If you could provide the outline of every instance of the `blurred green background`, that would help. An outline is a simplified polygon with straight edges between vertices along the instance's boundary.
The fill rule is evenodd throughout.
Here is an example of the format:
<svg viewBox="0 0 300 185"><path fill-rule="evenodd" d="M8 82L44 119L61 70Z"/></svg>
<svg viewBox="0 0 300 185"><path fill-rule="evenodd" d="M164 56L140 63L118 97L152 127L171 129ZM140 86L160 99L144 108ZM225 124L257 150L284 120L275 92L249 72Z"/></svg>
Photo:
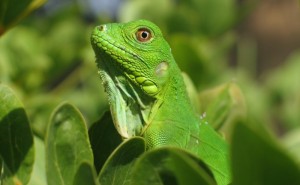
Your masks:
<svg viewBox="0 0 300 185"><path fill-rule="evenodd" d="M6 84L13 88L24 104L35 134L43 138L45 133L45 129L52 111L61 101L68 101L78 107L89 124L95 122L108 107L106 97L97 73L94 54L90 45L89 39L91 31L96 25L111 22L125 22L142 18L150 20L159 25L171 47L176 60L182 70L190 76L197 89L199 96L209 89L228 83L235 83L242 90L244 100L235 99L240 106L232 110L238 112L241 107L247 109L247 117L257 122L265 124L279 137L289 138L285 135L288 131L299 132L300 119L300 16L299 1L295 0L197 0L108 0L70 1L49 0L15 26L6 23L3 18L4 12L2 7L0 31L2 35L0 39L0 83ZM205 100L198 98L200 106L205 104Z"/></svg>

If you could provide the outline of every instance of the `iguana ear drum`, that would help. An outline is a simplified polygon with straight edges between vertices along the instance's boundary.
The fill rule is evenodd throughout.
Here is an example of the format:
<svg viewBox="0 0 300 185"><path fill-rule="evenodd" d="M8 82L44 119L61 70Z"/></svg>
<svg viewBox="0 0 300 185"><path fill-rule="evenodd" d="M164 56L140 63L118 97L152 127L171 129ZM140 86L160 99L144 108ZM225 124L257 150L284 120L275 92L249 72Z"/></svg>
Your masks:
<svg viewBox="0 0 300 185"><path fill-rule="evenodd" d="M159 63L156 68L155 70L155 74L159 77L160 77L164 76L167 71L169 67L169 64L167 62L163 61L164 62Z"/></svg>

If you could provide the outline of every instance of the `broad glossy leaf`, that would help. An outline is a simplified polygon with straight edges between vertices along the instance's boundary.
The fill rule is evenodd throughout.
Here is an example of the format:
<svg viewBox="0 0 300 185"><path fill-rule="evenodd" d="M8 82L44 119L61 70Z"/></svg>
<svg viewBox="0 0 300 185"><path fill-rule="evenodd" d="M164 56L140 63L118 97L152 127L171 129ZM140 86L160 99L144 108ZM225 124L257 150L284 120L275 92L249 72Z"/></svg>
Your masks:
<svg viewBox="0 0 300 185"><path fill-rule="evenodd" d="M143 138L139 137L133 137L129 139L128 139L117 148L108 159L101 170L99 175L98 177L100 184L106 185L104 184L117 185L121 184L123 185L128 184L126 185L131 185L132 183L130 174L134 163L137 158L142 154L145 152L145 141Z"/></svg>
<svg viewBox="0 0 300 185"><path fill-rule="evenodd" d="M3 183L8 185L13 184L26 184L29 180L33 166L34 160L34 148L33 137L29 122L22 104L17 98L10 88L6 86L0 84L0 150L0 157L3 161L2 166L4 170L2 176Z"/></svg>
<svg viewBox="0 0 300 185"><path fill-rule="evenodd" d="M1 3L1 23L1 27L8 25L17 19L17 18L30 4L33 0L23 0L19 1L15 0L2 0ZM20 3L17 3L18 2Z"/></svg>
<svg viewBox="0 0 300 185"><path fill-rule="evenodd" d="M106 111L103 115L101 119L92 125L89 130L89 136L91 145L93 150L94 160L94 164L97 172L99 172L105 162L109 156L113 151L122 141L122 139L120 135L115 128L112 119L111 115L109 111Z"/></svg>
<svg viewBox="0 0 300 185"><path fill-rule="evenodd" d="M229 156L229 149L227 144L221 136L211 127L207 121L203 120L201 120L200 125L199 141L199 145L194 147L196 151L197 149L198 156L210 169L214 175L218 185L228 185L231 181L231 176Z"/></svg>
<svg viewBox="0 0 300 185"><path fill-rule="evenodd" d="M37 137L34 137L35 149L35 161L30 181L29 181L28 185L47 185L46 175L45 156L45 146L44 141Z"/></svg>
<svg viewBox="0 0 300 185"><path fill-rule="evenodd" d="M99 185L95 171L95 169L87 162L83 162L79 167L79 168L76 173L75 176L74 180L73 185Z"/></svg>
<svg viewBox="0 0 300 185"><path fill-rule="evenodd" d="M299 168L289 155L264 131L262 133L260 129L256 129L251 125L243 123L237 123L234 128L233 132L232 141L232 157L233 185L286 185L284 184L293 185L300 185L300 172Z"/></svg>
<svg viewBox="0 0 300 185"><path fill-rule="evenodd" d="M17 23L31 12L39 7L47 1L45 0L1 0L0 3L0 35L1 35L10 27Z"/></svg>
<svg viewBox="0 0 300 185"><path fill-rule="evenodd" d="M86 125L84 120L82 116L78 110L73 106L67 103L62 103L54 112L51 118L47 132L46 143L46 167L47 179L48 185L65 185L72 184L75 175L77 170L82 163L85 162L93 163L93 159L92 152L89 141L88 136Z"/></svg>
<svg viewBox="0 0 300 185"><path fill-rule="evenodd" d="M211 173L205 165L199 159L193 158L190 154L180 149L168 147L151 150L146 153L139 158L136 162L133 168L132 173L132 184L147 185L149 184L154 185L193 185L212 185L216 184L213 178Z"/></svg>

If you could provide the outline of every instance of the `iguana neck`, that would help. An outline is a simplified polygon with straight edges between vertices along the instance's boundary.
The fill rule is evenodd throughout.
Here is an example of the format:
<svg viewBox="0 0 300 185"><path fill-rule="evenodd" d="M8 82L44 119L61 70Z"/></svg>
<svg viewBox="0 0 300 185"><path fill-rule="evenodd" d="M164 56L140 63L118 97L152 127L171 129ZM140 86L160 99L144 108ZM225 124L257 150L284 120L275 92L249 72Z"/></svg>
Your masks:
<svg viewBox="0 0 300 185"><path fill-rule="evenodd" d="M153 122L158 121L171 120L179 122L183 122L183 120L188 120L193 119L197 116L196 115L193 109L189 98L188 97L186 87L184 83L183 78L181 74L181 72L177 65L174 60L174 62L170 62L175 66L170 66L170 74L171 72L170 78L167 84L166 83L167 89L166 87L165 92L161 93L162 94L156 98L158 99L162 99L162 103L153 120Z"/></svg>
<svg viewBox="0 0 300 185"><path fill-rule="evenodd" d="M150 112L151 108L155 102L152 97L147 96L143 95L143 92L124 75L121 69L115 67L117 64L114 59L107 55L103 53L99 53L97 57L97 62L99 69L99 73L101 78L103 82L103 85L108 96L108 100L110 107L113 120L116 128L122 137L129 138L140 134L148 119Z"/></svg>
<svg viewBox="0 0 300 185"><path fill-rule="evenodd" d="M159 107L156 111L151 122L144 127L142 135L146 140L147 144L147 148L153 148L166 145L177 146L183 148L191 148L198 142L199 128L199 119L192 106L189 98L188 97L186 87L184 83L183 78L180 71L175 62L170 62L175 65L169 69L171 74L169 79L164 92L161 95L157 97L157 102L162 101Z"/></svg>

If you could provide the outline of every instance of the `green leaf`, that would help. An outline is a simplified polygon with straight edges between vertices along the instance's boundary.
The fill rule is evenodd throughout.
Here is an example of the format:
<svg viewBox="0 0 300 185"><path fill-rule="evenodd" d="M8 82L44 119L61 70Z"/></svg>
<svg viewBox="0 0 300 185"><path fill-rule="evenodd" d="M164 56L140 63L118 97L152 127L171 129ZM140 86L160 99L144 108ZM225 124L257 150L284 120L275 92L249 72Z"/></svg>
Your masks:
<svg viewBox="0 0 300 185"><path fill-rule="evenodd" d="M2 175L2 164L3 162L1 157L0 160L0 183L1 185Z"/></svg>
<svg viewBox="0 0 300 185"><path fill-rule="evenodd" d="M130 175L134 162L145 150L145 141L143 138L139 137L133 137L127 140L118 147L107 160L99 174L98 178L100 183L105 185L106 184L114 185L123 184L132 184L130 180Z"/></svg>
<svg viewBox="0 0 300 185"><path fill-rule="evenodd" d="M233 132L232 141L232 157L233 185L252 185L256 184L267 185L281 185L285 184L294 185L300 185L300 172L299 168L296 164L291 158L265 131L261 132L261 128L257 129L251 128L254 126L249 124L241 123L237 123L234 128Z"/></svg>
<svg viewBox="0 0 300 185"><path fill-rule="evenodd" d="M270 102L269 108L273 114L271 118L283 123L279 126L286 130L291 130L295 128L299 128L300 118L300 85L299 81L300 77L299 73L300 65L300 52L299 50L292 53L285 62L276 69L271 72L267 77L266 85L269 92L268 96L269 104Z"/></svg>
<svg viewBox="0 0 300 185"><path fill-rule="evenodd" d="M43 140L37 137L34 137L35 149L35 153L36 153L35 157L35 161L30 181L29 181L28 185L47 185L46 175L45 158L45 146Z"/></svg>
<svg viewBox="0 0 300 185"><path fill-rule="evenodd" d="M212 185L216 184L213 178L211 173L205 165L198 159L194 158L184 151L180 149L174 148L166 147L152 150L146 153L139 158L136 162L132 171L132 181L134 184L145 185L151 184L152 185L165 185L169 184L171 185L175 184L180 185L200 185Z"/></svg>
<svg viewBox="0 0 300 185"><path fill-rule="evenodd" d="M27 6L29 6L32 1L33 0L24 0L20 1L16 0L2 0L0 6L1 12L0 17L1 23L0 21L1 30L4 30L4 28L16 20L19 15L25 10Z"/></svg>
<svg viewBox="0 0 300 185"><path fill-rule="evenodd" d="M192 80L186 73L182 72L181 74L182 76L187 90L188 96L193 107L195 111L196 112L200 112L200 107L197 89L196 88L194 85Z"/></svg>
<svg viewBox="0 0 300 185"><path fill-rule="evenodd" d="M246 114L246 105L243 94L238 86L234 83L227 83L216 87L212 89L206 90L200 93L199 97L201 104L202 111L206 113L206 119L215 129L223 131L227 133L231 126L236 120L245 118Z"/></svg>
<svg viewBox="0 0 300 185"><path fill-rule="evenodd" d="M29 181L34 161L34 148L33 137L29 122L22 104L20 102L12 91L12 90L5 86L0 84L0 150L0 160L2 157L2 167L3 171L2 178L4 184L25 184Z"/></svg>
<svg viewBox="0 0 300 185"><path fill-rule="evenodd" d="M300 128L299 128L292 131L291 131L285 135L284 136L282 139L283 144L285 145L288 151L289 152L293 155L296 160L299 166L300 164L300 132Z"/></svg>
<svg viewBox="0 0 300 185"><path fill-rule="evenodd" d="M76 173L75 176L74 180L73 185L99 185L99 181L98 183L97 178L95 170L88 162L83 162L79 167L79 168Z"/></svg>
<svg viewBox="0 0 300 185"><path fill-rule="evenodd" d="M0 36L10 27L12 26L21 20L31 12L39 7L47 1L45 0L1 0L0 3Z"/></svg>
<svg viewBox="0 0 300 185"><path fill-rule="evenodd" d="M218 185L228 185L231 181L231 175L229 159L229 151L227 143L224 140L209 124L206 120L201 120L200 125L199 141L199 145L196 148L198 153L198 157L205 162L205 164L209 167L212 172L213 173Z"/></svg>
<svg viewBox="0 0 300 185"><path fill-rule="evenodd" d="M62 184L65 185L72 184L76 172L80 165L84 162L88 162L93 165L93 159L92 152L88 138L87 128L84 120L82 116L78 110L73 106L67 103L62 103L54 112L51 118L49 126L47 131L46 144L46 165L47 181L49 185L58 185Z"/></svg>
<svg viewBox="0 0 300 185"><path fill-rule="evenodd" d="M101 119L92 125L89 130L89 136L91 145L93 150L94 162L95 168L98 173L109 156L113 151L122 141L122 139L120 135L115 128L112 119L110 112L111 111L106 111L103 115Z"/></svg>

